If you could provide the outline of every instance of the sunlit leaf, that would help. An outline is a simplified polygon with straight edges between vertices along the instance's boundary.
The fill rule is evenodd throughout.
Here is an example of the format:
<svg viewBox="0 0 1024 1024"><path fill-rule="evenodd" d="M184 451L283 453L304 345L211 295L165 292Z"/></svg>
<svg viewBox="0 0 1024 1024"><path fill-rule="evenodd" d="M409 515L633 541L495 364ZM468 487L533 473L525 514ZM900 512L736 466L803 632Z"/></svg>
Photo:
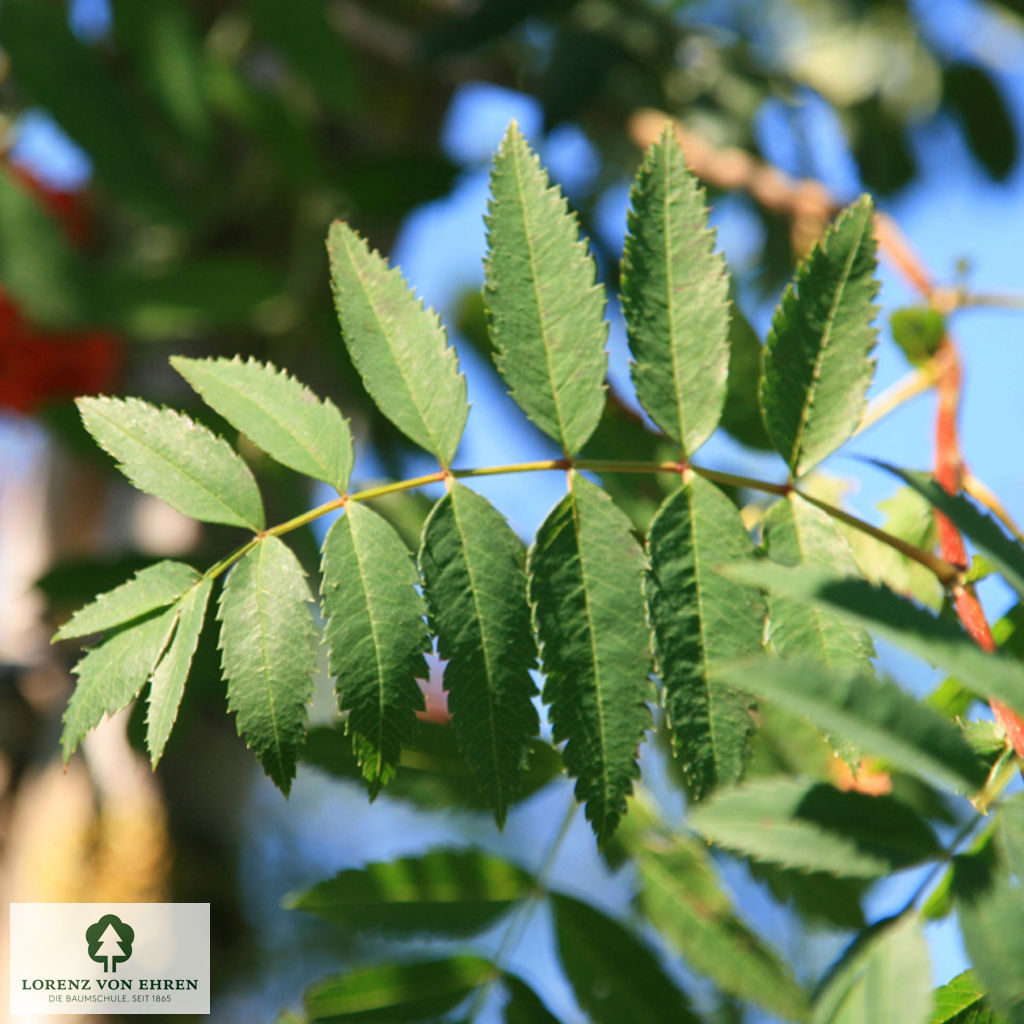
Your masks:
<svg viewBox="0 0 1024 1024"><path fill-rule="evenodd" d="M985 992L978 984L973 971L964 971L934 992L934 1008L928 1024L1005 1024L1005 1019L989 1007Z"/></svg>

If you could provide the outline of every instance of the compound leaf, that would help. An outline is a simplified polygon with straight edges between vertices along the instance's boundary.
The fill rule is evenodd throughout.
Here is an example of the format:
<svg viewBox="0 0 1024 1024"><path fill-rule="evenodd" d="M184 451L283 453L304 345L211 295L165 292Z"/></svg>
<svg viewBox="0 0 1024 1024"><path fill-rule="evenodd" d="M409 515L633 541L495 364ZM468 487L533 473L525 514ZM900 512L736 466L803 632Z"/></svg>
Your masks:
<svg viewBox="0 0 1024 1024"><path fill-rule="evenodd" d="M783 456L793 476L801 476L837 448L852 434L861 419L875 363L868 356L875 344L877 331L870 324L876 312L875 246L870 198L865 197L846 209L798 270L794 282L788 286L776 311L766 345L761 400L765 426L778 452Z"/></svg>
<svg viewBox="0 0 1024 1024"><path fill-rule="evenodd" d="M153 767L159 762L176 719L188 675L203 625L207 606L212 587L212 579L204 576L186 593L181 602L173 639L153 672L148 702L146 743Z"/></svg>
<svg viewBox="0 0 1024 1024"><path fill-rule="evenodd" d="M371 864L362 869L345 870L289 901L291 907L314 914L344 929L378 929L405 936L428 932L458 937L472 934L488 926L525 896L532 880L529 874L496 857L471 850L437 850L420 857L410 857Z"/></svg>
<svg viewBox="0 0 1024 1024"><path fill-rule="evenodd" d="M712 979L722 992L753 1002L789 1021L806 1019L808 1001L787 967L736 915L725 892L721 888L707 853L696 841L680 839L667 848L660 840L633 850L640 880L640 900L643 910L656 929L673 945L696 972Z"/></svg>
<svg viewBox="0 0 1024 1024"><path fill-rule="evenodd" d="M508 804L520 789L532 738L540 726L532 698L537 692L529 673L537 661L526 589L524 545L489 501L463 486L455 483L449 493L437 503L424 527L420 561L432 627L438 639L438 653L448 661L443 678L455 732L464 755L500 826L504 823Z"/></svg>
<svg viewBox="0 0 1024 1024"><path fill-rule="evenodd" d="M428 675L423 653L430 649L425 603L415 589L420 577L404 542L386 520L360 503L349 502L345 514L332 525L323 544L322 591L330 672L337 676L337 694L340 710L348 712L347 729L372 797L393 777L400 760L402 744L410 739L416 727L416 712L425 706L417 680Z"/></svg>
<svg viewBox="0 0 1024 1024"><path fill-rule="evenodd" d="M466 956L442 960L387 964L357 968L337 977L316 984L303 995L309 1023L340 1024L402 1024L442 1018L475 990L493 975L494 967L490 960Z"/></svg>
<svg viewBox="0 0 1024 1024"><path fill-rule="evenodd" d="M260 759L268 775L287 796L295 774L297 755L305 737L306 705L312 697L312 676L316 667L316 638L309 610L312 599L302 567L289 547L275 536L262 537L231 569L220 598L218 613L221 622L220 641L223 672L227 681L228 709L236 714L238 731Z"/></svg>
<svg viewBox="0 0 1024 1024"><path fill-rule="evenodd" d="M909 772L941 784L958 793L972 792L984 782L987 771L959 730L937 711L919 702L893 682L853 668L829 669L815 659L767 659L720 669L718 676L731 685L742 685L793 714L804 715L826 732L843 738Z"/></svg>
<svg viewBox="0 0 1024 1024"><path fill-rule="evenodd" d="M445 466L450 465L462 434L468 412L465 378L459 371L455 350L447 344L445 331L434 311L424 307L404 281L399 270L389 268L385 259L344 222L332 223L327 243L336 313L346 346L366 388L382 413L408 438L436 456Z"/></svg>
<svg viewBox="0 0 1024 1024"><path fill-rule="evenodd" d="M604 409L607 324L603 318L605 294L596 281L595 266L579 236L578 224L557 187L551 187L545 172L513 121L495 157L491 177L491 194L486 221L488 231L485 300L496 363L516 402L540 429L557 441L568 455L578 452L593 433Z"/></svg>
<svg viewBox="0 0 1024 1024"><path fill-rule="evenodd" d="M117 461L121 470L136 487L165 501L184 514L200 520L262 530L265 524L263 508L258 488L250 470L225 441L184 415L169 409L161 409L134 398L122 400L103 397L77 398L83 422L98 444Z"/></svg>
<svg viewBox="0 0 1024 1024"><path fill-rule="evenodd" d="M936 856L940 851L931 829L906 805L889 797L872 797L855 791L842 791L823 783L809 783L785 777L754 781L719 793L690 814L690 824L710 842L759 860L794 868L856 878L874 878Z"/></svg>
<svg viewBox="0 0 1024 1024"><path fill-rule="evenodd" d="M343 494L347 487L353 459L351 436L347 422L330 400L321 400L311 391L285 372L254 360L202 359L171 357L171 363L208 404L278 462L304 474L327 483Z"/></svg>
<svg viewBox="0 0 1024 1024"><path fill-rule="evenodd" d="M714 231L709 231L703 191L688 169L670 123L645 155L632 190L622 270L622 303L633 357L632 376L640 404L688 456L713 433L722 413L730 354L728 288L723 257L713 251Z"/></svg>
<svg viewBox="0 0 1024 1024"><path fill-rule="evenodd" d="M161 612L153 612L145 620L125 627L88 651L74 669L78 681L63 717L62 745L64 760L68 760L83 737L99 723L105 714L112 714L128 705L139 693L151 675L174 630L179 610L176 605Z"/></svg>
<svg viewBox="0 0 1024 1024"><path fill-rule="evenodd" d="M701 799L719 785L737 782L743 775L748 737L754 726L751 697L709 674L711 663L760 651L765 608L757 591L715 571L718 565L751 557L752 543L735 506L713 485L695 476L664 502L651 524L648 541L649 568L645 577L645 589L674 751L680 762L691 797Z"/></svg>
<svg viewBox="0 0 1024 1024"><path fill-rule="evenodd" d="M651 717L644 703L649 691L647 676L650 660L642 594L643 555L632 535L628 519L598 487L574 473L570 491L549 514L539 530L528 563L529 591L541 644L541 662L546 677L542 699L550 705L555 742L568 741L562 755L569 774L577 777L576 798L586 802L586 813L601 845L610 837L625 810L626 798L638 773L636 752Z"/></svg>
<svg viewBox="0 0 1024 1024"><path fill-rule="evenodd" d="M138 571L132 579L105 593L98 595L94 600L77 611L54 635L53 641L85 636L122 625L174 602L199 581L199 574L186 564L170 560L165 560Z"/></svg>

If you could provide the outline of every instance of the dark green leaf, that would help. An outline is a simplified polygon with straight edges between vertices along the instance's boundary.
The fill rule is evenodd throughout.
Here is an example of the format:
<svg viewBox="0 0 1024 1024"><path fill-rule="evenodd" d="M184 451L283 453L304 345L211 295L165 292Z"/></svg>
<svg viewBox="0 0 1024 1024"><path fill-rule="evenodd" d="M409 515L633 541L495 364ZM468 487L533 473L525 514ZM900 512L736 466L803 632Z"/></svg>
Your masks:
<svg viewBox="0 0 1024 1024"><path fill-rule="evenodd" d="M568 741L562 753L568 772L577 778L576 799L586 801L586 812L601 845L610 837L625 809L626 798L638 773L636 752L651 717L644 703L649 692L648 675L650 660L642 594L643 555L630 531L629 522L601 490L577 474L573 475L570 493L552 510L539 530L529 558L529 588L542 649L542 666L545 674L544 701L550 705L555 742Z"/></svg>
<svg viewBox="0 0 1024 1024"><path fill-rule="evenodd" d="M801 476L846 441L860 422L875 363L868 357L876 341L876 330L869 325L876 312L875 248L871 201L866 197L847 209L799 268L794 282L788 287L775 314L765 350L761 401L766 428L775 446L785 460L793 476Z"/></svg>
<svg viewBox="0 0 1024 1024"><path fill-rule="evenodd" d="M133 578L110 591L99 595L89 604L78 610L53 636L54 641L84 636L119 626L172 603L200 580L199 574L189 566L172 560L165 560L138 571Z"/></svg>
<svg viewBox="0 0 1024 1024"><path fill-rule="evenodd" d="M986 989L992 1005L1006 1017L1008 1024L1020 1024L1024 1019L1024 927L1024 889L1011 883L1009 877L994 864L992 858L972 854L957 857L954 862L953 896L965 944L978 980Z"/></svg>
<svg viewBox="0 0 1024 1024"><path fill-rule="evenodd" d="M579 1002L595 1024L664 1024L667 1020L677 1024L696 1024L697 1020L690 1009L686 997L667 976L654 953L629 929L588 904L564 895L552 894L551 898L555 913L556 932L562 963Z"/></svg>
<svg viewBox="0 0 1024 1024"><path fill-rule="evenodd" d="M236 714L238 731L260 759L269 778L287 795L294 777L297 755L305 737L306 706L313 694L312 676L316 667L316 641L309 606L312 599L302 567L289 547L275 536L262 537L229 573L220 599L218 613L221 622L220 643L224 676L228 684L228 708Z"/></svg>
<svg viewBox="0 0 1024 1024"><path fill-rule="evenodd" d="M531 738L536 735L540 723L531 699L537 691L529 674L537 660L526 590L525 547L498 511L479 495L457 483L435 507L424 528L420 560L432 627L438 638L438 655L449 660L443 677L456 736L476 779L501 827L510 801L517 793L526 764Z"/></svg>
<svg viewBox="0 0 1024 1024"><path fill-rule="evenodd" d="M100 446L117 460L120 469L136 487L163 500L185 514L201 520L262 530L265 524L263 508L258 488L250 470L225 441L181 413L156 407L137 399L117 399L98 397L77 399L84 424Z"/></svg>
<svg viewBox="0 0 1024 1024"><path fill-rule="evenodd" d="M760 651L765 608L756 591L718 573L717 566L752 556L752 543L735 506L713 485L694 475L684 486L666 500L650 525L648 544L650 566L645 577L645 589L674 751L680 761L690 794L699 800L720 785L738 782L744 771L748 735L753 730L752 699L740 689L724 685L709 674L712 663Z"/></svg>
<svg viewBox="0 0 1024 1024"><path fill-rule="evenodd" d="M706 851L697 842L680 839L669 845L659 837L633 851L639 873L641 906L656 929L667 938L696 972L712 979L721 991L754 1003L788 1020L805 1020L807 1015L807 1000L790 971L735 914L729 900L720 885Z"/></svg>
<svg viewBox="0 0 1024 1024"><path fill-rule="evenodd" d="M349 501L344 515L332 525L323 544L322 591L330 672L337 676L337 693L340 710L349 712L347 728L372 797L393 777L401 755L402 744L410 739L416 726L415 712L424 708L423 696L416 679L428 677L423 653L431 648L425 621L426 605L415 589L420 578L407 548L392 527L382 517L359 503Z"/></svg>
<svg viewBox="0 0 1024 1024"><path fill-rule="evenodd" d="M503 976L503 982L510 994L504 1009L504 1024L559 1024L558 1019L551 1014L537 994L521 979L515 975L506 972Z"/></svg>
<svg viewBox="0 0 1024 1024"><path fill-rule="evenodd" d="M496 155L491 175L491 198L486 219L488 234L485 298L496 363L514 399L540 429L557 441L568 455L579 451L593 433L604 409L607 324L604 320L604 292L595 282L595 266L579 236L578 223L558 189L550 186L547 175L513 121Z"/></svg>
<svg viewBox="0 0 1024 1024"><path fill-rule="evenodd" d="M531 882L530 875L498 858L471 850L437 850L425 855L369 864L366 868L343 871L289 901L291 907L313 913L344 929L378 929L403 935L427 932L451 936L467 936L488 926L523 898Z"/></svg>
<svg viewBox="0 0 1024 1024"><path fill-rule="evenodd" d="M726 396L721 418L721 427L743 444L756 449L771 450L772 446L763 423L759 399L759 386L761 377L763 349L760 339L747 319L733 302L729 320L729 358Z"/></svg>
<svg viewBox="0 0 1024 1024"><path fill-rule="evenodd" d="M992 178L998 181L1005 180L1016 164L1018 155L1017 128L1015 118L996 79L980 64L953 61L944 71L944 101L951 106L961 123L972 153Z"/></svg>
<svg viewBox="0 0 1024 1024"><path fill-rule="evenodd" d="M852 742L896 766L957 791L971 793L984 783L987 771L956 727L929 706L921 704L891 681L853 669L828 669L815 660L796 659L770 659L722 668L715 673L730 685L745 687L794 714L804 715L826 732Z"/></svg>
<svg viewBox="0 0 1024 1024"><path fill-rule="evenodd" d="M455 350L447 345L445 332L436 314L417 300L397 269L389 269L385 260L345 223L334 222L327 238L335 305L341 330L352 360L380 411L414 442L434 454L445 465L450 464L462 434L468 412L465 379L459 372Z"/></svg>
<svg viewBox="0 0 1024 1024"><path fill-rule="evenodd" d="M690 814L690 824L713 843L761 861L849 877L876 878L938 855L939 847L929 827L905 805L889 797L871 797L858 792L838 790L828 785L781 777L748 783L720 793Z"/></svg>
<svg viewBox="0 0 1024 1024"><path fill-rule="evenodd" d="M351 437L347 422L330 400L321 400L311 391L285 372L253 360L191 359L172 357L170 362L208 404L276 460L302 473L330 484L343 494L347 489L353 458Z"/></svg>
<svg viewBox="0 0 1024 1024"><path fill-rule="evenodd" d="M149 678L172 635L178 615L178 607L174 606L162 612L155 612L142 621L125 627L88 651L74 669L78 681L63 717L64 725L61 740L64 759L66 762L85 735L100 722L104 715L116 712L127 706L139 693Z"/></svg>
<svg viewBox="0 0 1024 1024"><path fill-rule="evenodd" d="M69 136L87 152L97 178L115 194L150 214L160 217L177 216L177 204L166 185L160 162L151 143L152 136L139 112L131 105L127 93L109 73L93 51L70 31L63 6L29 0L5 0L0 19L0 35L16 81L33 103L51 112Z"/></svg>
<svg viewBox="0 0 1024 1024"><path fill-rule="evenodd" d="M311 1023L334 1024L403 1024L438 1018L454 1008L492 975L494 970L489 960L464 956L442 960L362 967L315 985L304 994L305 1007Z"/></svg>
<svg viewBox="0 0 1024 1024"><path fill-rule="evenodd" d="M173 638L153 673L148 702L146 743L153 767L159 762L176 719L188 675L203 626L206 609L212 588L212 578L202 577L182 599Z"/></svg>
<svg viewBox="0 0 1024 1024"><path fill-rule="evenodd" d="M700 447L717 426L725 399L729 358L727 280L723 258L713 251L714 233L708 229L704 192L689 171L670 122L657 142L648 149L633 185L622 269L622 303L633 357L632 376L641 405L688 457Z"/></svg>
<svg viewBox="0 0 1024 1024"><path fill-rule="evenodd" d="M917 920L911 916L904 921L882 929L857 948L833 975L816 1001L812 1024L927 1024L932 1007L932 975L928 946Z"/></svg>

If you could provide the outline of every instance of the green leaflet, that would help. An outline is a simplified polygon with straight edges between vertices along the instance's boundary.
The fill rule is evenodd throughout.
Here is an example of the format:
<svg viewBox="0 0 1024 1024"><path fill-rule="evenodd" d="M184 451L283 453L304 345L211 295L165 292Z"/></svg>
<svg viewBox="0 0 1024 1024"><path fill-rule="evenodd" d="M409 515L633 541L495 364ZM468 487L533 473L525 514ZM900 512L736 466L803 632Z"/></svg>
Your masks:
<svg viewBox="0 0 1024 1024"><path fill-rule="evenodd" d="M701 800L719 785L735 783L743 776L748 736L753 731L752 698L708 674L711 663L760 651L765 608L756 590L717 573L716 566L751 557L752 543L735 506L713 485L695 476L665 501L651 524L648 540L649 567L645 577L645 589L674 751L679 758L691 797Z"/></svg>
<svg viewBox="0 0 1024 1024"><path fill-rule="evenodd" d="M968 970L963 972L934 992L934 1008L928 1024L1005 1024L1005 1020L988 1007L984 990L978 985L973 971Z"/></svg>
<svg viewBox="0 0 1024 1024"><path fill-rule="evenodd" d="M834 576L830 571L803 567L793 569L761 564L731 567L729 573L747 582L757 584L792 600L820 602L877 633L881 637L950 672L978 695L994 697L1016 709L1024 711L1024 667L1018 661L981 651L955 623L933 615L884 586L877 587L862 579Z"/></svg>
<svg viewBox="0 0 1024 1024"><path fill-rule="evenodd" d="M990 1003L1011 1024L1024 1023L1024 929L1020 926L1024 916L1024 889L1011 882L1008 873L994 866L991 859L982 854L956 856L954 863L953 896L965 945L978 980L987 990Z"/></svg>
<svg viewBox="0 0 1024 1024"><path fill-rule="evenodd" d="M416 679L428 677L423 653L431 648L425 621L426 605L414 588L419 584L419 574L401 538L381 516L357 502L348 502L345 514L332 525L323 544L322 589L330 672L336 676L339 708L348 712L347 729L372 797L393 777L399 763L402 744L411 738L417 723L415 712L424 708L423 696Z"/></svg>
<svg viewBox="0 0 1024 1024"><path fill-rule="evenodd" d="M637 750L651 717L644 703L650 689L647 679L650 659L642 596L643 556L631 533L628 519L601 490L578 474L573 474L570 492L556 506L539 529L528 562L529 591L540 641L545 680L543 698L550 706L555 742L568 741L562 755L569 774L577 778L576 797L586 803L586 814L602 846L612 834L625 810L626 799L639 772L636 762Z"/></svg>
<svg viewBox="0 0 1024 1024"><path fill-rule="evenodd" d="M494 967L488 959L465 956L441 960L391 964L358 968L317 984L305 992L304 1001L310 1024L321 1021L325 1024L403 1024L443 1018L480 985L493 975Z"/></svg>
<svg viewBox="0 0 1024 1024"><path fill-rule="evenodd" d="M787 1020L806 1020L807 999L790 972L769 948L739 920L718 880L706 850L697 841L679 838L672 844L659 836L634 851L640 882L640 904L652 924L675 948L694 971L712 979L720 990L738 998L749 1000Z"/></svg>
<svg viewBox="0 0 1024 1024"><path fill-rule="evenodd" d="M713 251L715 232L708 230L704 193L687 167L670 122L659 139L646 153L633 185L622 269L622 305L633 355L632 376L640 404L687 455L692 455L714 431L722 414L730 354L728 284L723 257Z"/></svg>
<svg viewBox="0 0 1024 1024"><path fill-rule="evenodd" d="M330 400L321 401L310 390L283 371L251 359L243 363L240 359L190 359L172 356L171 363L207 403L277 461L299 472L328 483L343 494L347 487L353 459L352 444L348 423Z"/></svg>
<svg viewBox="0 0 1024 1024"><path fill-rule="evenodd" d="M516 402L540 429L558 442L566 454L576 454L593 433L604 409L607 323L604 319L604 290L596 283L595 265L579 235L578 223L557 187L551 187L546 173L513 121L495 157L491 175L491 197L487 214L488 253L485 265L485 300L490 331L496 350L495 361Z"/></svg>
<svg viewBox="0 0 1024 1024"><path fill-rule="evenodd" d="M148 702L146 743L153 767L159 762L176 719L194 653L197 647L213 582L210 577L203 577L188 592L181 601L174 637L153 673Z"/></svg>
<svg viewBox="0 0 1024 1024"><path fill-rule="evenodd" d="M1024 546L1007 536L991 516L981 511L963 495L950 495L929 474L901 469L875 459L876 464L902 479L948 519L973 542L979 551L990 560L995 568L1020 597L1024 599Z"/></svg>
<svg viewBox="0 0 1024 1024"><path fill-rule="evenodd" d="M580 1004L595 1024L664 1024L667 1020L677 1024L698 1024L685 995L667 976L653 952L629 929L588 904L565 895L551 894L556 930L562 964Z"/></svg>
<svg viewBox="0 0 1024 1024"><path fill-rule="evenodd" d="M436 456L444 466L451 464L468 415L465 378L459 372L455 350L447 344L445 332L436 314L421 303L406 284L397 268L391 270L382 256L374 250L348 225L337 221L330 228L327 244L336 312L345 344L366 388L382 413L411 440Z"/></svg>
<svg viewBox="0 0 1024 1024"><path fill-rule="evenodd" d="M364 868L343 871L289 901L291 907L312 913L344 929L379 929L404 937L425 933L459 937L469 935L488 926L526 895L532 880L527 873L498 858L472 850L435 850L421 857L410 857L370 864Z"/></svg>
<svg viewBox="0 0 1024 1024"><path fill-rule="evenodd" d="M793 714L804 715L826 732L847 740L905 770L960 793L971 793L984 783L987 771L957 727L932 708L920 703L893 682L853 668L829 669L815 659L768 659L722 668L717 674L731 685L743 685Z"/></svg>
<svg viewBox="0 0 1024 1024"><path fill-rule="evenodd" d="M726 395L721 418L721 427L744 445L761 450L774 450L764 426L758 397L762 370L763 348L760 338L734 301L729 314L729 359Z"/></svg>
<svg viewBox="0 0 1024 1024"><path fill-rule="evenodd" d="M275 536L264 536L232 567L219 600L220 640L223 672L228 684L228 709L236 714L238 731L261 761L267 774L287 796L295 773L298 752L305 738L306 706L313 694L312 676L316 667L316 638L308 606L312 600L303 569L289 547Z"/></svg>
<svg viewBox="0 0 1024 1024"><path fill-rule="evenodd" d="M825 784L801 782L784 776L752 782L721 792L690 814L690 824L710 842L753 858L789 867L855 878L875 878L933 857L941 851L929 827L906 805L889 797L871 797L854 791L845 792Z"/></svg>
<svg viewBox="0 0 1024 1024"><path fill-rule="evenodd" d="M200 520L263 530L265 523L263 508L258 488L250 470L225 441L181 413L156 407L135 398L124 399L100 398L77 398L77 404L86 427L100 446L117 460L120 469L136 487L165 501L184 514Z"/></svg>
<svg viewBox="0 0 1024 1024"><path fill-rule="evenodd" d="M853 952L829 980L816 1002L812 1019L813 1024L927 1024L932 1008L932 973L927 942L916 917L911 917L881 930Z"/></svg>
<svg viewBox="0 0 1024 1024"><path fill-rule="evenodd" d="M766 430L794 476L801 476L846 441L859 424L875 364L868 357L876 341L876 330L869 325L876 313L875 246L870 198L865 197L846 209L798 270L794 282L788 286L776 311L765 349L761 402Z"/></svg>
<svg viewBox="0 0 1024 1024"><path fill-rule="evenodd" d="M99 723L105 714L112 714L128 705L139 693L149 678L172 635L178 615L178 607L174 606L162 612L154 612L142 621L125 627L88 651L74 669L78 681L63 717L62 749L65 763L87 733Z"/></svg>
<svg viewBox="0 0 1024 1024"><path fill-rule="evenodd" d="M870 637L863 628L853 625L830 609L800 601L788 601L782 596L770 600L770 644L779 655L807 655L835 668L847 667L870 671L874 650ZM838 574L858 575L849 545L827 514L793 494L772 506L766 514L763 525L765 545L772 560L786 566L827 566Z"/></svg>
<svg viewBox="0 0 1024 1024"><path fill-rule="evenodd" d="M504 1024L560 1024L557 1018L550 1013L538 995L521 979L513 974L506 972L502 980L509 993L509 997L504 1009Z"/></svg>
<svg viewBox="0 0 1024 1024"><path fill-rule="evenodd" d="M54 635L53 641L85 636L122 625L173 602L199 581L199 574L189 566L172 560L165 560L138 571L133 578L110 591L99 595L90 603L77 611Z"/></svg>
<svg viewBox="0 0 1024 1024"><path fill-rule="evenodd" d="M496 816L499 827L504 823L507 807L521 787L532 737L538 733L539 720L531 698L537 692L529 673L537 661L526 589L525 547L500 514L487 500L458 483L438 502L424 526L420 559L427 602L440 656L448 660L444 680L456 735L474 776Z"/></svg>

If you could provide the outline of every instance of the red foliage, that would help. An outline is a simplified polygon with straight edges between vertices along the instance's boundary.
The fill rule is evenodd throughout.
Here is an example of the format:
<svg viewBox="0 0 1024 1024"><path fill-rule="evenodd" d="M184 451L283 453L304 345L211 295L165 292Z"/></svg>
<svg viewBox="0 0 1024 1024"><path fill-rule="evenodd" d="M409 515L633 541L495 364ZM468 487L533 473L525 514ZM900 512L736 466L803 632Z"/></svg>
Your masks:
<svg viewBox="0 0 1024 1024"><path fill-rule="evenodd" d="M71 398L76 395L111 390L121 364L121 342L114 334L100 330L51 331L37 327L28 321L14 302L0 290L0 407L29 415L49 401ZM90 225L83 192L52 189L37 180L24 170L7 167L8 172L43 204L62 225L70 241L82 246L88 239Z"/></svg>

